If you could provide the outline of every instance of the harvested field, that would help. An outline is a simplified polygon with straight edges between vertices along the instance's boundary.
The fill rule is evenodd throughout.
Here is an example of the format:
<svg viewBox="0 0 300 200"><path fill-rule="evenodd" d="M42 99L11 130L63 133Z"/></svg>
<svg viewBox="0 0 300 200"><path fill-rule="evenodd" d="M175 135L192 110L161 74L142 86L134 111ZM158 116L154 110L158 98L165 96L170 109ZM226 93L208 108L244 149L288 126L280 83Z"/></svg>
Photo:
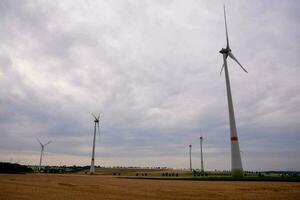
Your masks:
<svg viewBox="0 0 300 200"><path fill-rule="evenodd" d="M270 199L274 200L281 199L300 199L300 183L286 182L242 182L238 181L234 182L228 181L190 181L166 180L122 179L108 176L72 175L56 175L34 174L21 175L3 174L0 177L0 200L4 200L8 199L13 200L25 199L32 200L39 199L49 200L47 199L61 200L70 199L74 200L95 199L150 199L207 199L253 199L257 200L262 199Z"/></svg>

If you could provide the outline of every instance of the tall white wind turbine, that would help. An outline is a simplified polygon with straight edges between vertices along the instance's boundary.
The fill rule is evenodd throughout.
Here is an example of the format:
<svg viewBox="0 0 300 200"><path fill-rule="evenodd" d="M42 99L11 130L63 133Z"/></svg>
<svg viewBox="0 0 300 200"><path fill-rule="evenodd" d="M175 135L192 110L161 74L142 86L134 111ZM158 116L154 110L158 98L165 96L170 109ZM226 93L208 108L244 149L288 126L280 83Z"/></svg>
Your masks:
<svg viewBox="0 0 300 200"><path fill-rule="evenodd" d="M91 174L95 173L95 165L94 167L95 161L95 145L96 135L97 129L98 127L98 132L100 137L100 128L99 123L100 113L97 118L94 114L92 114L94 118L94 129L93 144L92 154L91 163L90 172Z"/></svg>
<svg viewBox="0 0 300 200"><path fill-rule="evenodd" d="M225 75L226 84L227 92L228 105L229 113L230 129L231 151L231 172L233 177L239 177L243 176L243 170L241 158L237 132L235 120L234 111L231 92L229 76L228 70L227 61L228 56L234 60L246 73L248 73L246 70L235 57L232 53L231 49L230 49L228 36L227 25L226 17L225 4L224 6L224 17L225 21L226 39L227 45L225 49L223 48L219 51L223 56L223 60L224 62L220 73L221 75L223 68L225 72Z"/></svg>
<svg viewBox="0 0 300 200"><path fill-rule="evenodd" d="M41 150L40 159L39 166L38 170L40 171L41 170L42 160L42 159L44 155L44 150L45 146L51 143L53 141L48 141L48 142L44 144L43 145L39 139L37 139L39 143L41 146Z"/></svg>

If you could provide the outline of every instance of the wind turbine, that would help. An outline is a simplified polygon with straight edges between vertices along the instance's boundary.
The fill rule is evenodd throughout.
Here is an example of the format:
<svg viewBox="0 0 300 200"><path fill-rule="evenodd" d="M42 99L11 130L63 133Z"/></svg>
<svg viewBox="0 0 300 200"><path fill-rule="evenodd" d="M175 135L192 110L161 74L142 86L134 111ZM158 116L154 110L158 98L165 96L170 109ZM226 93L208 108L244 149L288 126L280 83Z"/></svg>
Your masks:
<svg viewBox="0 0 300 200"><path fill-rule="evenodd" d="M100 130L99 123L100 113L97 118L93 113L92 115L94 118L94 124L95 122L94 129L93 145L92 153L92 157L91 162L90 172L91 174L95 173L95 168L94 164L95 158L95 145L96 135L97 129L98 127L98 132L100 137Z"/></svg>
<svg viewBox="0 0 300 200"><path fill-rule="evenodd" d="M190 171L192 171L192 161L191 156L192 146L190 143L189 148L189 155L190 167Z"/></svg>
<svg viewBox="0 0 300 200"><path fill-rule="evenodd" d="M225 74L226 85L227 91L228 106L229 112L230 129L231 151L231 165L232 169L231 172L233 177L239 177L243 176L243 170L241 158L237 132L235 120L234 111L231 92L229 76L228 70L227 61L228 56L234 60L242 69L244 72L249 73L247 71L240 63L235 57L232 53L231 48L230 50L228 35L226 17L225 4L224 6L224 16L225 22L226 38L227 44L226 48L222 48L219 52L223 55L223 60L224 62L222 66L220 74L221 74L224 68Z"/></svg>
<svg viewBox="0 0 300 200"><path fill-rule="evenodd" d="M39 168L38 169L40 172L42 163L42 158L44 155L44 150L45 146L51 143L53 141L48 141L48 142L44 144L43 145L39 139L36 140L40 143L41 147L41 152L40 157Z"/></svg>
<svg viewBox="0 0 300 200"><path fill-rule="evenodd" d="M203 142L203 138L201 135L200 138L200 146L201 160L201 174L204 174L204 170L203 159L202 144Z"/></svg>

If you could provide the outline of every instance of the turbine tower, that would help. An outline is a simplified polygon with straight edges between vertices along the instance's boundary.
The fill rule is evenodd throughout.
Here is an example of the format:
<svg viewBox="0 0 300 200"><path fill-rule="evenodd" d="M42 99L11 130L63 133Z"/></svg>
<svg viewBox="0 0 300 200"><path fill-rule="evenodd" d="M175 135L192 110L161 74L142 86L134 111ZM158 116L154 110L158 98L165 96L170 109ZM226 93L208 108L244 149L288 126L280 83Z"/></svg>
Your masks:
<svg viewBox="0 0 300 200"><path fill-rule="evenodd" d="M226 17L225 4L224 6L224 15L225 23L226 37L227 45L225 49L223 48L219 51L223 56L223 60L224 62L222 66L220 74L221 74L223 69L224 69L225 73L226 86L227 92L228 105L229 113L230 131L231 149L231 172L233 177L239 177L243 176L243 170L241 158L237 132L235 120L234 111L231 92L229 76L228 69L227 60L228 56L234 60L246 73L248 73L232 53L231 48L230 50L228 35Z"/></svg>
<svg viewBox="0 0 300 200"><path fill-rule="evenodd" d="M37 139L41 146L41 150L40 159L38 171L42 170L41 169L42 162L42 158L44 155L44 150L45 146L51 143L51 141L46 142L48 143L42 144L41 141L38 139Z"/></svg>
<svg viewBox="0 0 300 200"><path fill-rule="evenodd" d="M192 146L190 143L189 148L189 155L190 167L190 171L192 171L192 163L191 154Z"/></svg>
<svg viewBox="0 0 300 200"><path fill-rule="evenodd" d="M203 159L202 144L203 142L203 138L201 135L200 138L200 146L201 160L201 174L204 174L204 170Z"/></svg>
<svg viewBox="0 0 300 200"><path fill-rule="evenodd" d="M95 173L95 168L94 164L95 158L95 145L96 135L97 129L98 127L98 132L100 137L100 130L99 123L100 113L97 118L94 114L92 114L94 118L94 132L93 143L92 156L91 163L90 172L91 174Z"/></svg>

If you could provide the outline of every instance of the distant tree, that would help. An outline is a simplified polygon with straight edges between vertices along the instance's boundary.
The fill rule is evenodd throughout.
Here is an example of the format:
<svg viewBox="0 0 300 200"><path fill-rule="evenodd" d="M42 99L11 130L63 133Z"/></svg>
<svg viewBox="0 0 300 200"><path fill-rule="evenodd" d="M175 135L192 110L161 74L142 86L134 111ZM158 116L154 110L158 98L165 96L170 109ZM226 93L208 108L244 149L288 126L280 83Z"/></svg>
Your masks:
<svg viewBox="0 0 300 200"><path fill-rule="evenodd" d="M15 163L10 163L0 162L0 173L30 173L34 171L30 168L24 165L22 165Z"/></svg>

